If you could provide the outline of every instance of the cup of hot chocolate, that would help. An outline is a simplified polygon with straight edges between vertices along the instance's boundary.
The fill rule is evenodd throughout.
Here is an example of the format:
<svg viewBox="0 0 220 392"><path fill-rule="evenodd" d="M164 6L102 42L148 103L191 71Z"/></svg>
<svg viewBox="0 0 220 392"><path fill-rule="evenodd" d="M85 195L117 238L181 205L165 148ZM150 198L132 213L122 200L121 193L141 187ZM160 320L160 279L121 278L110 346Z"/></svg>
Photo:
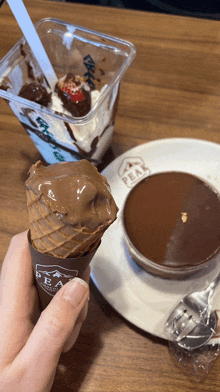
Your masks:
<svg viewBox="0 0 220 392"><path fill-rule="evenodd" d="M49 86L38 63L24 37L22 38L0 62L0 96L5 99L37 147L45 161L49 164L57 163L63 161L75 161L84 158L91 160L94 164L98 164L110 145L112 139L119 95L119 86L124 74L135 57L136 51L132 43L91 30L71 24L49 18L36 23L35 27L48 56L57 77L53 85Z"/></svg>
<svg viewBox="0 0 220 392"><path fill-rule="evenodd" d="M210 265L210 263L220 258L220 196L214 188L199 178L185 172L161 172L149 176L142 180L132 188L126 199L123 210L123 224L126 244L133 259L145 270L161 277L170 278L184 278L193 274Z"/></svg>

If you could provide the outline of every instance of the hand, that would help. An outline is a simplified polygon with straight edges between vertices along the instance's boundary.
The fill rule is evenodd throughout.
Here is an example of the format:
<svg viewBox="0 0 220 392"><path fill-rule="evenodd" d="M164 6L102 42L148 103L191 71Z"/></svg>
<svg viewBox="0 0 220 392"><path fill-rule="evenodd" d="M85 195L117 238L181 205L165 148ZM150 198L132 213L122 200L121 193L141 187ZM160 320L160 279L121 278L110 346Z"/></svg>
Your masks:
<svg viewBox="0 0 220 392"><path fill-rule="evenodd" d="M89 286L85 281L78 278L74 278L59 290L45 310L39 315L38 296L34 281L30 253L27 238L27 231L13 237L3 264L0 285L0 390L6 392L47 392L51 389L60 356L63 351L68 351L74 344L79 334L82 322L86 317L89 292ZM89 277L89 268L83 277L88 283Z"/></svg>

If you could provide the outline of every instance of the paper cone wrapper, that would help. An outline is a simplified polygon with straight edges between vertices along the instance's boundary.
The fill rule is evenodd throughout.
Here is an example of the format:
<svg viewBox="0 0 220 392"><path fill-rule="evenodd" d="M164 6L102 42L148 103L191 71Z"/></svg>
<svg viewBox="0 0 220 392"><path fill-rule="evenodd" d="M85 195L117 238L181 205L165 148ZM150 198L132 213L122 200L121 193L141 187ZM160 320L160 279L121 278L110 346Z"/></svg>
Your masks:
<svg viewBox="0 0 220 392"><path fill-rule="evenodd" d="M53 297L64 284L75 277L82 278L83 274L90 263L98 248L100 244L94 249L92 253L84 254L86 255L76 258L60 258L48 255L40 252L33 247L31 243L30 234L30 230L28 233L28 240L31 254L32 262L36 284L42 309L45 309Z"/></svg>

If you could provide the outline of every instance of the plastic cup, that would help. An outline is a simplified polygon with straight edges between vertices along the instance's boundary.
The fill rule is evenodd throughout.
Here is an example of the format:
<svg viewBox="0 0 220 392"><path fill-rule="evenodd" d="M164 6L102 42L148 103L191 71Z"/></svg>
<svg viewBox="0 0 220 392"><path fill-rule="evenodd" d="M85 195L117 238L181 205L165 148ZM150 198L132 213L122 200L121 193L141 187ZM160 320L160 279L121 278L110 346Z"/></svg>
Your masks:
<svg viewBox="0 0 220 392"><path fill-rule="evenodd" d="M98 164L110 145L112 140L119 93L119 86L123 76L135 57L136 51L132 43L78 26L50 18L38 22L35 27L58 78L62 77L70 73L84 77L92 90L92 108L84 117L74 117L65 114L61 115L56 108L47 108L17 95L24 84L37 81L49 89L41 70L24 37L20 40L0 62L0 96L7 100L8 104L35 144L45 161L49 164L65 161L72 161L84 158L89 159Z"/></svg>

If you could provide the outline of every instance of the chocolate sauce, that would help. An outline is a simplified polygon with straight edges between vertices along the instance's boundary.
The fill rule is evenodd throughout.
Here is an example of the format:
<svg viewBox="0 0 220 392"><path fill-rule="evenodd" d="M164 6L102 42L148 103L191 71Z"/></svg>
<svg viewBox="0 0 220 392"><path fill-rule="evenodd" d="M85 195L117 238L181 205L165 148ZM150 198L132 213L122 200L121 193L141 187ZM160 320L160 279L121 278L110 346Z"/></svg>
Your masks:
<svg viewBox="0 0 220 392"><path fill-rule="evenodd" d="M34 81L35 81L34 71L32 66L29 61L26 61L27 69L28 73L28 77Z"/></svg>
<svg viewBox="0 0 220 392"><path fill-rule="evenodd" d="M39 104L47 107L51 101L51 93L48 93L45 87L36 82L32 82L34 83L29 83L24 85L21 89L18 95L24 98L37 103Z"/></svg>
<svg viewBox="0 0 220 392"><path fill-rule="evenodd" d="M153 175L146 178L136 185L131 191L126 201L124 211L124 224L128 235L135 248L148 259L162 265L170 267L182 267L199 265L212 257L220 249L220 199L218 194L207 184L198 178L189 174L177 172L167 172Z"/></svg>
<svg viewBox="0 0 220 392"><path fill-rule="evenodd" d="M0 84L0 89L5 90L3 91L7 91L9 87L9 86L2 84L1 86Z"/></svg>
<svg viewBox="0 0 220 392"><path fill-rule="evenodd" d="M27 55L25 51L24 52L23 44L20 44L20 50L21 56L26 57L26 55Z"/></svg>

